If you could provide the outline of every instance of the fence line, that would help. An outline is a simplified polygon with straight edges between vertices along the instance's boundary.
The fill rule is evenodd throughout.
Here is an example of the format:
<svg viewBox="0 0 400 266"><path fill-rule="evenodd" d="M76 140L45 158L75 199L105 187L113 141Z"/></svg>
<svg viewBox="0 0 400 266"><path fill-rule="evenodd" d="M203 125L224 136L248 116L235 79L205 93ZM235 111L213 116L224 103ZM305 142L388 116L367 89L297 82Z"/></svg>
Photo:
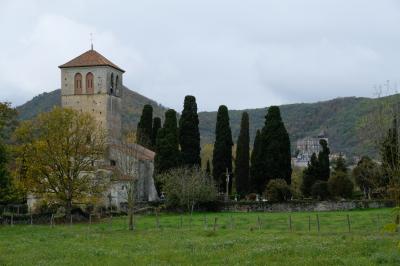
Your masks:
<svg viewBox="0 0 400 266"><path fill-rule="evenodd" d="M355 214L341 214L315 213L314 220L311 215L303 214L297 215L292 213L279 215L266 213L255 216L241 213L236 216L233 214L225 215L222 213L208 214L213 216L213 224L209 226L207 214L199 216L198 215L178 216L173 217L160 215L159 211L154 214L153 226L149 226L148 221L153 216L141 216L137 215L135 219L135 230L156 228L157 229L198 229L209 230L210 227L213 231L226 230L247 229L252 230L254 227L254 216L256 219L256 227L259 231L290 232L311 232L315 229L317 233L344 232L362 232L381 231L383 226L388 223L393 221L393 216L389 214L373 214L369 215ZM67 221L65 217L52 213L39 215L31 214L14 214L12 213L0 216L0 226L31 225L47 225L53 228L58 225L71 225L86 223L90 226L100 222L106 225L108 220L110 229L121 226L120 220L116 220L115 226L113 220L113 214L109 213L105 219L99 219L96 214L90 213L84 220L81 216L71 215ZM122 226L127 227L127 223L122 223ZM268 216L268 223L265 222ZM141 217L146 217L142 221Z"/></svg>

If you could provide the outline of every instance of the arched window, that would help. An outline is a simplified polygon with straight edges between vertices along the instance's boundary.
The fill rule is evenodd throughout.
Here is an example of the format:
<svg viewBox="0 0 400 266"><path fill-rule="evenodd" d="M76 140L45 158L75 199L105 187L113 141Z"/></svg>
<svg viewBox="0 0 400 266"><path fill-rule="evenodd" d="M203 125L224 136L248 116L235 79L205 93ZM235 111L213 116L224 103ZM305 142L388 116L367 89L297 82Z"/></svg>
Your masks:
<svg viewBox="0 0 400 266"><path fill-rule="evenodd" d="M76 73L74 79L74 94L82 94L82 75L80 73Z"/></svg>
<svg viewBox="0 0 400 266"><path fill-rule="evenodd" d="M113 95L114 91L114 76L112 72L111 74L111 83L110 90L110 94Z"/></svg>
<svg viewBox="0 0 400 266"><path fill-rule="evenodd" d="M93 75L90 71L88 74L87 72L86 79L86 93L89 94L94 94L94 88L93 79Z"/></svg>

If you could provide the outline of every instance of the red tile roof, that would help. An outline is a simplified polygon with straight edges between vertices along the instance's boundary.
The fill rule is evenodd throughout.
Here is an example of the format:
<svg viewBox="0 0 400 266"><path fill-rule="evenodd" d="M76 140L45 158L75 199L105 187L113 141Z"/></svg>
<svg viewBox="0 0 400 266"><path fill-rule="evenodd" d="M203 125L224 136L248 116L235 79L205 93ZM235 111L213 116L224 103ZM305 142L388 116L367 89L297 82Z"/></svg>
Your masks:
<svg viewBox="0 0 400 266"><path fill-rule="evenodd" d="M89 50L84 53L68 62L64 64L59 66L59 68L81 67L94 66L109 66L114 68L123 72L125 72L125 71L110 61L102 55L96 51L94 50Z"/></svg>

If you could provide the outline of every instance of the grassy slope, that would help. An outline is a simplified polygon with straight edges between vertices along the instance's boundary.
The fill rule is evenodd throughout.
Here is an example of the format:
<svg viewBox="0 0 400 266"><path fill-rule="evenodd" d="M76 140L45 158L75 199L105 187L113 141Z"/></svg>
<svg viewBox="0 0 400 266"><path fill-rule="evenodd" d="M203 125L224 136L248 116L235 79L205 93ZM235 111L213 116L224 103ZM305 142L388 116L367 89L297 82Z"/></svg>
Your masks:
<svg viewBox="0 0 400 266"><path fill-rule="evenodd" d="M385 234L377 231L378 213L380 225L390 220L390 209L378 210L319 213L321 224L321 233L316 233L315 213L291 213L294 232L288 232L288 213L207 213L209 224L218 216L218 228L215 234L210 227L204 230L204 214L194 214L191 228L189 225L189 216L183 217L184 227L179 229L180 217L176 215L160 215L161 229L155 229L155 216L139 216L137 222L137 230L132 233L126 230L126 218L122 217L113 220L112 226L107 222L90 225L57 226L53 228L46 226L0 226L0 265L137 265L184 264L208 265L212 264L265 265L396 265L400 265L400 251L397 246L400 239L398 234ZM347 232L346 214L350 215L352 222L352 233ZM308 215L312 217L312 231L308 232ZM262 229L258 229L257 223L258 215L262 222ZM233 216L235 228L231 230L230 223Z"/></svg>
<svg viewBox="0 0 400 266"><path fill-rule="evenodd" d="M283 105L281 107L282 116L294 146L295 141L306 136L314 136L323 130L326 132L329 138L331 149L334 152L342 152L352 155L365 155L363 154L375 155L378 153L370 147L368 139L360 134L359 126L360 120L375 109L380 100L366 98L349 97L345 98L339 98L324 102ZM123 125L124 129L135 128L140 116L144 104L149 103L153 105L155 115L163 118L166 108L146 97L127 89L123 98ZM29 119L41 112L50 110L55 105L60 105L60 89L52 92L41 94L25 104L17 108L20 114L20 119ZM216 112L200 112L199 114L202 143L213 143L216 117ZM248 109L250 117L250 130L252 142L257 129L262 128L266 112L266 108L261 108L257 109ZM240 122L242 110L230 110L230 118L234 141L236 142L239 131ZM394 96L390 96L389 98L399 100ZM201 107L201 102L197 104Z"/></svg>

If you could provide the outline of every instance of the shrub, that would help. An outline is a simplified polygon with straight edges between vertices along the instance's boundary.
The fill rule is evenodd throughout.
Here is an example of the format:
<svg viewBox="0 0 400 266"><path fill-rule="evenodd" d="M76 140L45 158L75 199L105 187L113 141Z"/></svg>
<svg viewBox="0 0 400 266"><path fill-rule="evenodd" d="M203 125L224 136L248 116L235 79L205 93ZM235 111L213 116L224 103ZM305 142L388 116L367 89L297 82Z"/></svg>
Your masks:
<svg viewBox="0 0 400 266"><path fill-rule="evenodd" d="M166 203L167 207L184 207L187 211L191 212L194 210L195 206L201 203L211 202L216 200L217 190L211 178L203 171L196 167L190 168L184 167L182 168L175 168L164 173L159 177L162 181L164 185L164 191L166 194Z"/></svg>
<svg viewBox="0 0 400 266"><path fill-rule="evenodd" d="M289 200L291 196L290 188L284 179L272 179L268 184L265 193L265 195L269 201L276 201L280 202Z"/></svg>
<svg viewBox="0 0 400 266"><path fill-rule="evenodd" d="M329 196L328 182L319 180L315 182L312 187L311 190L312 197L316 199L323 200L327 199Z"/></svg>
<svg viewBox="0 0 400 266"><path fill-rule="evenodd" d="M353 188L354 186L352 182L349 178L346 172L340 171L335 171L331 176L328 181L328 186L330 194L333 196L345 198L349 198L352 196Z"/></svg>

